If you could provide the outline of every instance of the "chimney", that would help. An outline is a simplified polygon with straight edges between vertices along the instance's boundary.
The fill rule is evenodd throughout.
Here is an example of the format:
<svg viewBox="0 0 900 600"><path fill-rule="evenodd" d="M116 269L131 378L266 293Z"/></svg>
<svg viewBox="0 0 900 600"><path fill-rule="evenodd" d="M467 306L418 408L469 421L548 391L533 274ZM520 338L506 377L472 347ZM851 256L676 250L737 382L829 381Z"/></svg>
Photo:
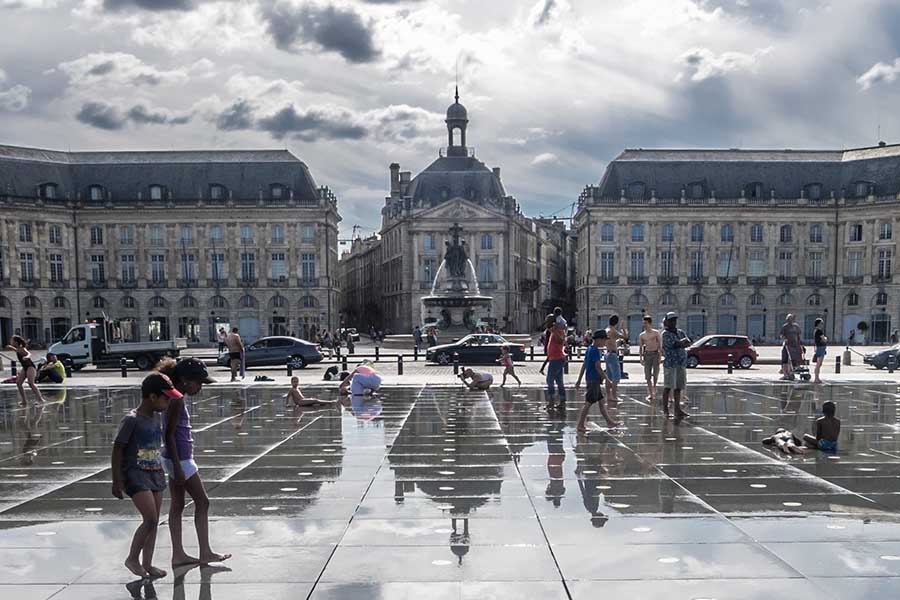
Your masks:
<svg viewBox="0 0 900 600"><path fill-rule="evenodd" d="M407 193L407 192L411 178L411 171L406 171L399 174L400 178L400 194L404 197Z"/></svg>
<svg viewBox="0 0 900 600"><path fill-rule="evenodd" d="M400 193L400 182L399 173L400 165L397 163L391 163L389 169L390 167L390 191L391 197L399 197Z"/></svg>

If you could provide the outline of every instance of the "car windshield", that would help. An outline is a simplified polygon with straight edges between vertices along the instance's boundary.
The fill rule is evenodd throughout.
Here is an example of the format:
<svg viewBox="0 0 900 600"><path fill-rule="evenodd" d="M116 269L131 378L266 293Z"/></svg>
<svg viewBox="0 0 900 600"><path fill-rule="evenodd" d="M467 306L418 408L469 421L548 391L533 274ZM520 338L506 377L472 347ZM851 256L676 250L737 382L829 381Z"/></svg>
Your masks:
<svg viewBox="0 0 900 600"><path fill-rule="evenodd" d="M707 344L709 345L713 345L714 336L704 336L698 340L693 343L691 347L699 347Z"/></svg>

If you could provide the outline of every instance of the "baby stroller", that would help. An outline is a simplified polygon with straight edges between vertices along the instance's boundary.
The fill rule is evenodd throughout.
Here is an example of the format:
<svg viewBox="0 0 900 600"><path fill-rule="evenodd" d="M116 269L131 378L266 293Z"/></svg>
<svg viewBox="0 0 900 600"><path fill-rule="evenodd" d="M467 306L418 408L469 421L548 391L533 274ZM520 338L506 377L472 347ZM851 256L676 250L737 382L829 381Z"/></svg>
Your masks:
<svg viewBox="0 0 900 600"><path fill-rule="evenodd" d="M807 382L811 380L811 374L808 362L806 358L806 350L805 346L801 346L801 352L799 364L793 367L793 373L803 381Z"/></svg>

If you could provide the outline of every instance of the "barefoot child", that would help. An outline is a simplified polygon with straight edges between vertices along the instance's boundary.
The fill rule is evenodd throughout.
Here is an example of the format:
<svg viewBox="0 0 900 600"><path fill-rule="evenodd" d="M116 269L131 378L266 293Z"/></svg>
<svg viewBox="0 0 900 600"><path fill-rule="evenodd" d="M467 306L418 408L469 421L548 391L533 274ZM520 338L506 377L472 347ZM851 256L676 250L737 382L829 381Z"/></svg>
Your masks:
<svg viewBox="0 0 900 600"><path fill-rule="evenodd" d="M605 377L602 368L601 350L608 338L607 331L597 329L592 336L593 344L587 349L582 367L576 383L576 387L580 385L581 379L585 377L587 384L585 396L585 402L581 410L577 427L578 433L587 433L586 421L591 405L596 403L609 428L618 427L621 423L611 419L604 403L603 390Z"/></svg>
<svg viewBox="0 0 900 600"><path fill-rule="evenodd" d="M502 346L499 361L504 368L503 377L501 387L505 386L507 375L510 375L521 387L521 380L517 377L513 360L511 355L507 346Z"/></svg>
<svg viewBox="0 0 900 600"><path fill-rule="evenodd" d="M314 398L305 398L299 388L299 379L296 375L291 378L291 388L286 397L286 403L293 403L294 408L322 406L331 405L335 403L334 401L324 401Z"/></svg>
<svg viewBox="0 0 900 600"><path fill-rule="evenodd" d="M6 348L15 352L21 367L15 380L20 397L20 406L25 407L27 404L24 388L24 382L27 380L29 386L36 396L36 402L41 404L45 401L35 382L37 371L36 367L27 348L27 343L25 339L18 335L13 335L10 343Z"/></svg>
<svg viewBox="0 0 900 600"><path fill-rule="evenodd" d="M835 417L836 407L834 401L825 401L822 406L823 416L816 420L816 432L815 436L808 434L803 435L803 440L807 446L828 452L833 452L837 451L837 444L841 426L841 420Z"/></svg>
<svg viewBox="0 0 900 600"><path fill-rule="evenodd" d="M123 492L129 496L142 516L142 522L135 532L125 566L138 577L164 577L166 572L152 565L163 489L167 486L160 458L162 431L155 413L165 411L171 400L181 399L182 394L175 389L170 378L155 372L144 379L141 386L142 400L140 405L125 416L119 426L115 439L112 455L112 494L119 499L123 499Z"/></svg>

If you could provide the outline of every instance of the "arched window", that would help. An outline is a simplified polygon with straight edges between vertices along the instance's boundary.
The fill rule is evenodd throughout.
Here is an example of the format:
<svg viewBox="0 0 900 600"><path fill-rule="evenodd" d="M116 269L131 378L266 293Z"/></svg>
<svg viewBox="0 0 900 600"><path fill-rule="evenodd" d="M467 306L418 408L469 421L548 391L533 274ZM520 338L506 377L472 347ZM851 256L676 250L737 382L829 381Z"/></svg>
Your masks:
<svg viewBox="0 0 900 600"><path fill-rule="evenodd" d="M778 299L778 304L784 306L790 306L794 305L795 301L793 296L788 293L783 293Z"/></svg>
<svg viewBox="0 0 900 600"><path fill-rule="evenodd" d="M660 306L674 306L676 303L674 294L670 293L664 293L660 298L659 302Z"/></svg>
<svg viewBox="0 0 900 600"><path fill-rule="evenodd" d="M136 309L136 302L134 298L130 296L126 296L121 299L121 304L124 309Z"/></svg>
<svg viewBox="0 0 900 600"><path fill-rule="evenodd" d="M66 298L62 296L56 296L53 300L53 309L67 309L69 306L68 302Z"/></svg>
<svg viewBox="0 0 900 600"><path fill-rule="evenodd" d="M318 307L318 303L317 299L313 296L308 295L301 298L301 306L306 309L312 309Z"/></svg>
<svg viewBox="0 0 900 600"><path fill-rule="evenodd" d="M888 296L886 292L880 292L875 295L874 304L880 306L887 305L888 301Z"/></svg>
<svg viewBox="0 0 900 600"><path fill-rule="evenodd" d="M601 242L614 242L614 226L609 223L604 223L601 227Z"/></svg>
<svg viewBox="0 0 900 600"><path fill-rule="evenodd" d="M726 224L721 227L720 233L722 242L734 242L734 233L733 226L729 224Z"/></svg>
<svg viewBox="0 0 900 600"><path fill-rule="evenodd" d="M749 301L749 305L754 307L765 306L765 297L759 293L755 293L750 296Z"/></svg>
<svg viewBox="0 0 900 600"><path fill-rule="evenodd" d="M0 295L0 308L9 308L10 304L8 300L5 296Z"/></svg>
<svg viewBox="0 0 900 600"><path fill-rule="evenodd" d="M482 235L481 240L481 250L493 250L493 237L491 233L487 233Z"/></svg>
<svg viewBox="0 0 900 600"><path fill-rule="evenodd" d="M209 302L209 306L214 309L228 309L228 303L226 299L220 295L216 295L211 298Z"/></svg>
<svg viewBox="0 0 900 600"><path fill-rule="evenodd" d="M258 307L258 302L253 296L249 295L244 295L239 301L239 308L244 309L254 309Z"/></svg>
<svg viewBox="0 0 900 600"><path fill-rule="evenodd" d="M703 242L704 238L704 230L702 224L695 224L691 226L691 242Z"/></svg>
<svg viewBox="0 0 900 600"><path fill-rule="evenodd" d="M182 308L196 308L197 304L195 298L191 296L184 296L181 300L180 304Z"/></svg>
<svg viewBox="0 0 900 600"><path fill-rule="evenodd" d="M820 306L822 300L821 295L817 294L813 294L808 297L807 302L807 306Z"/></svg>
<svg viewBox="0 0 900 600"><path fill-rule="evenodd" d="M600 295L600 304L604 306L611 306L616 304L616 298L612 293L608 292Z"/></svg>
<svg viewBox="0 0 900 600"><path fill-rule="evenodd" d="M287 301L285 297L280 295L276 295L271 299L270 304L272 308L285 308L287 305Z"/></svg>
<svg viewBox="0 0 900 600"><path fill-rule="evenodd" d="M780 228L780 241L783 243L791 243L793 240L793 229L791 225L782 225Z"/></svg>
<svg viewBox="0 0 900 600"><path fill-rule="evenodd" d="M764 238L764 227L760 224L752 224L750 231L750 241L755 243L759 243L763 242Z"/></svg>
<svg viewBox="0 0 900 600"><path fill-rule="evenodd" d="M706 304L705 299L701 293L695 293L691 295L689 302L691 306L701 306Z"/></svg>
<svg viewBox="0 0 900 600"><path fill-rule="evenodd" d="M92 301L93 307L97 309L104 309L107 303L106 303L105 299L99 296L95 296Z"/></svg>
<svg viewBox="0 0 900 600"><path fill-rule="evenodd" d="M643 242L645 238L645 229L643 224L633 224L631 228L631 238L632 242Z"/></svg>
<svg viewBox="0 0 900 600"><path fill-rule="evenodd" d="M730 294L724 294L719 297L719 307L734 307L736 304L736 299L734 295L729 293Z"/></svg>
<svg viewBox="0 0 900 600"><path fill-rule="evenodd" d="M859 297L857 293L851 291L846 297L846 302L847 306L859 306Z"/></svg>
<svg viewBox="0 0 900 600"><path fill-rule="evenodd" d="M150 299L149 307L154 308L167 308L168 304L166 300L162 297L157 295Z"/></svg>
<svg viewBox="0 0 900 600"><path fill-rule="evenodd" d="M36 309L40 308L40 302L37 297L33 296L26 296L23 300L23 307L27 309Z"/></svg>
<svg viewBox="0 0 900 600"><path fill-rule="evenodd" d="M636 182L629 184L627 190L628 198L632 200L643 200L645 197L645 187L644 183L640 182Z"/></svg>
<svg viewBox="0 0 900 600"><path fill-rule="evenodd" d="M649 305L649 302L646 296L640 293L635 293L630 297L628 302L630 306L637 307L645 307Z"/></svg>
<svg viewBox="0 0 900 600"><path fill-rule="evenodd" d="M164 187L158 184L154 184L149 186L149 196L150 200L160 201L164 199Z"/></svg>
<svg viewBox="0 0 900 600"><path fill-rule="evenodd" d="M815 224L810 225L809 232L809 241L812 243L819 243L823 242L823 229L822 225L818 223L813 223Z"/></svg>

